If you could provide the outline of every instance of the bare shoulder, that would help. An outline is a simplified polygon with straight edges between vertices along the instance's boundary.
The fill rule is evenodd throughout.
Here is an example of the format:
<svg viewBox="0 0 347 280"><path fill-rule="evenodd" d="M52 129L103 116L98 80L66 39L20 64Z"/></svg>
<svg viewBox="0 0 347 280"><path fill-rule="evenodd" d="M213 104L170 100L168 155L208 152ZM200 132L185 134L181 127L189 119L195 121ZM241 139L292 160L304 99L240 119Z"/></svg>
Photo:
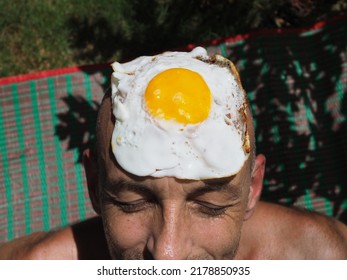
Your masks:
<svg viewBox="0 0 347 280"><path fill-rule="evenodd" d="M56 259L72 260L75 259L110 259L100 217L95 217L55 231L45 232L40 232L25 236L3 244L0 244L0 259Z"/></svg>
<svg viewBox="0 0 347 280"><path fill-rule="evenodd" d="M60 230L48 232L40 232L34 233L30 235L21 237L0 245L0 259L75 259L77 255L73 240L72 233L70 228L66 228Z"/></svg>
<svg viewBox="0 0 347 280"><path fill-rule="evenodd" d="M347 259L347 226L340 222L324 215L300 209L286 207L270 203L260 202L256 210L247 227L250 233L258 235L260 241L257 247L262 250L257 251L259 256L263 258L280 259ZM256 233L257 227L262 229ZM265 252L264 254L259 252Z"/></svg>

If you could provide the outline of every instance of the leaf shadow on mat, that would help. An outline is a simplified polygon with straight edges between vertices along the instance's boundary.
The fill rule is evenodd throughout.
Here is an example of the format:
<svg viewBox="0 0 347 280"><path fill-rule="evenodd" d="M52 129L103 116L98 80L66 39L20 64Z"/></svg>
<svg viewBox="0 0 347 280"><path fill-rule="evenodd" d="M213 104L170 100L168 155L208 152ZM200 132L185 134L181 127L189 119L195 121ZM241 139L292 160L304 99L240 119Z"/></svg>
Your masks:
<svg viewBox="0 0 347 280"><path fill-rule="evenodd" d="M319 210L332 216L338 217L346 223L347 185L346 175L347 165L347 157L345 145L347 132L346 123L346 87L340 86L342 79L344 61L341 59L347 55L345 41L337 38L340 32L346 32L346 27L340 25L339 30L325 30L303 36L294 35L285 37L273 36L271 40L256 36L248 40L244 43L229 50L229 57L239 66L244 87L249 96L252 109L255 119L257 146L257 152L265 154L267 158L267 164L262 199L269 201L292 205L304 206L309 209ZM289 42L282 42L283 38Z"/></svg>
<svg viewBox="0 0 347 280"><path fill-rule="evenodd" d="M96 101L90 101L90 102L81 96L74 96L70 95L62 98L68 109L65 113L59 113L57 116L60 122L55 128L55 133L61 141L68 140L68 150L78 149L78 158L77 162L81 164L84 150L88 148L94 148L96 135L96 125L97 113L100 106Z"/></svg>

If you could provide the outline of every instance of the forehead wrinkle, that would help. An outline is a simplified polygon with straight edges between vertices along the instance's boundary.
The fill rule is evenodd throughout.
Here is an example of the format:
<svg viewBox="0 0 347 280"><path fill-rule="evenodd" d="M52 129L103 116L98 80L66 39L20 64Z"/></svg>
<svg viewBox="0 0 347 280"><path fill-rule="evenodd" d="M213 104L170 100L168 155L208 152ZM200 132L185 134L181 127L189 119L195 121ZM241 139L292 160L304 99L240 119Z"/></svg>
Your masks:
<svg viewBox="0 0 347 280"><path fill-rule="evenodd" d="M139 193L144 193L153 195L155 193L159 196L160 190L173 191L178 190L180 193L180 189L188 196L196 196L211 192L221 192L231 196L233 198L237 198L241 196L243 188L237 185L230 183L229 179L226 183L223 179L223 183L219 184L215 182L203 182L198 184L194 181L185 180L185 184L180 184L176 178L172 178L174 182L181 186L173 186L169 188L162 186L163 182L160 180L159 185L155 185L159 178L149 178L145 181L138 182L132 178L114 178L110 177L107 181L105 185L107 190L115 194L124 191L131 191ZM167 187L171 184L166 180ZM150 182L146 181L150 179Z"/></svg>

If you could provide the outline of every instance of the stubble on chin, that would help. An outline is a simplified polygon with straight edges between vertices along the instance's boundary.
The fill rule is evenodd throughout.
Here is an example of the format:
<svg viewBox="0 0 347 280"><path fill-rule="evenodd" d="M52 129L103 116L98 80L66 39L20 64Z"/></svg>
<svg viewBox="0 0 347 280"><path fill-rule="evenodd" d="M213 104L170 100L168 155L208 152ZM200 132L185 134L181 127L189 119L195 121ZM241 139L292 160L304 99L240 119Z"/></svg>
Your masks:
<svg viewBox="0 0 347 280"><path fill-rule="evenodd" d="M118 259L125 260L142 260L147 259L144 256L143 252L137 249L133 249L131 250L127 250L119 254L117 254L118 258Z"/></svg>
<svg viewBox="0 0 347 280"><path fill-rule="evenodd" d="M119 252L120 251L116 252L118 250L112 250L111 255L112 259L119 260L155 260L151 254L147 251L144 252L138 249L133 249L131 250L127 250L121 253ZM200 254L202 255L193 255L188 257L187 260L214 260L213 256L208 255L204 255ZM227 259L233 259L236 253L235 251L232 255L232 257Z"/></svg>

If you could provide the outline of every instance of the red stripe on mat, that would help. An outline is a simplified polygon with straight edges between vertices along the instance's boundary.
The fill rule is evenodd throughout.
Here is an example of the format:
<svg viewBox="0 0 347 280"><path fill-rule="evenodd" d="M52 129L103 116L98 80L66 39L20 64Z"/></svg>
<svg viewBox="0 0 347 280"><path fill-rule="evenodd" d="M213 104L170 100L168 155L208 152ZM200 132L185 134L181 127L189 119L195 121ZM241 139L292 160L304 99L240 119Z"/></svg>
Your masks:
<svg viewBox="0 0 347 280"><path fill-rule="evenodd" d="M335 16L335 17L318 22L312 26L307 27L293 28L279 29L271 28L265 28L246 34L242 34L231 37L219 38L199 45L205 46L215 46L224 43L228 43L240 41L248 39L253 37L266 36L293 34L297 34L317 30L324 27L337 21L343 20L347 20L347 12L346 14ZM199 46L195 44L190 44L186 47L190 50L197 46Z"/></svg>
<svg viewBox="0 0 347 280"><path fill-rule="evenodd" d="M0 85L5 85L7 84L23 82L31 80L50 77L52 76L68 74L78 72L89 72L100 71L105 69L111 65L107 63L103 64L90 65L80 66L74 66L70 67L47 70L41 72L37 72L33 73L14 76L4 77L5 78L0 78Z"/></svg>

